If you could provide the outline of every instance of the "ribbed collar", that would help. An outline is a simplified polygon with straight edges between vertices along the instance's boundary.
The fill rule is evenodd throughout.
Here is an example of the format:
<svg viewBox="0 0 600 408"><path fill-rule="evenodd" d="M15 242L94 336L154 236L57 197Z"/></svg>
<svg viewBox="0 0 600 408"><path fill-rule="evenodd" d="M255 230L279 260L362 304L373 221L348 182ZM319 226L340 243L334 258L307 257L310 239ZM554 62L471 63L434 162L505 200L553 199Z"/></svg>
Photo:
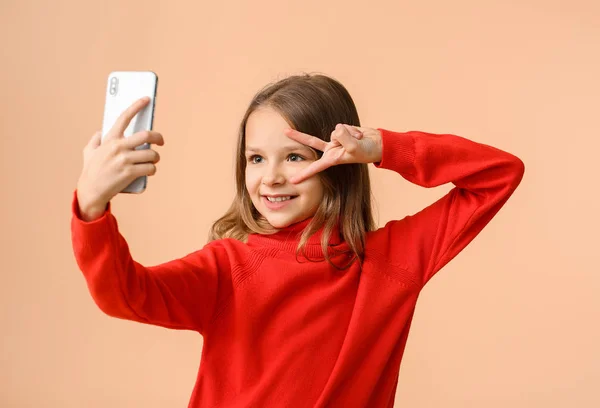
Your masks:
<svg viewBox="0 0 600 408"><path fill-rule="evenodd" d="M295 252L301 237L302 233L311 221L312 217L282 229L273 234L265 235L253 233L248 236L248 245L252 245L275 248L287 251ZM323 255L320 242L324 228L322 227L310 237L305 247L306 253L309 257L318 257ZM336 224L329 239L329 243L330 251L334 249L338 251L347 249L347 245L342 239L339 232L339 224Z"/></svg>

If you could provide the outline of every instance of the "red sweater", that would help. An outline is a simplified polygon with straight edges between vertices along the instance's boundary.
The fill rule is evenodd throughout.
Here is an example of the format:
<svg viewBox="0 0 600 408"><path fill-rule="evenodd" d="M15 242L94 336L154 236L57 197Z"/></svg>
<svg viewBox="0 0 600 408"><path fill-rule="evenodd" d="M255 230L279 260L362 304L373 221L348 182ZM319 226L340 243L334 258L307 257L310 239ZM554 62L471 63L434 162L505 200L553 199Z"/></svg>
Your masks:
<svg viewBox="0 0 600 408"><path fill-rule="evenodd" d="M109 206L102 217L91 222L81 221L75 194L72 205L72 242L76 260L86 280L92 297L101 310L111 316L174 329L199 331L204 341L199 370L189 407L344 407L393 407L400 365L418 295L427 281L463 249L495 215L520 183L525 169L522 161L509 153L453 135L439 135L413 131L401 133L381 129L383 141L383 160L375 166L395 171L410 182L427 188L452 182L456 187L433 204L413 215L394 221L367 235L364 263L340 272L325 262L298 262L295 256L296 233L306 226L308 219L270 236L251 235L246 244L232 239L217 240L184 257L151 267L141 265L133 259ZM310 239L307 249L311 258L322 254L318 234ZM340 248L348 248L334 233L331 243Z"/></svg>

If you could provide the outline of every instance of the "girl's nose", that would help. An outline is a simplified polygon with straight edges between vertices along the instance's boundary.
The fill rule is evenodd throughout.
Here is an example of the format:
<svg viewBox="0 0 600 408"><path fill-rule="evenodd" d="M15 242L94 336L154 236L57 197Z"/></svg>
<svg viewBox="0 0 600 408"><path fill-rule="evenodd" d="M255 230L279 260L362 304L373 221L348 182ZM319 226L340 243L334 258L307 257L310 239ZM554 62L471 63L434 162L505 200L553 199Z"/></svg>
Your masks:
<svg viewBox="0 0 600 408"><path fill-rule="evenodd" d="M270 185L285 184L285 177L281 170L278 166L269 166L265 171L262 178L262 184L266 185Z"/></svg>

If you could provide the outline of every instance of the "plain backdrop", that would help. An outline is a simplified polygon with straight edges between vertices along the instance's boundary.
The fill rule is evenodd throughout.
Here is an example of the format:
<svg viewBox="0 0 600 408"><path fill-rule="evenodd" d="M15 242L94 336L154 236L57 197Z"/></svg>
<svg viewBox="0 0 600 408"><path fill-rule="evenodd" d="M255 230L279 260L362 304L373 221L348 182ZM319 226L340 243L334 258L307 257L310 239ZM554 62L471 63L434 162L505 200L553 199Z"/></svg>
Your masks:
<svg viewBox="0 0 600 408"><path fill-rule="evenodd" d="M525 162L526 174L518 190L479 237L427 285L420 298L401 369L395 407L422 407L599 407L600 371L599 183L600 3L591 0L391 1L350 2L346 0L187 2L150 0L106 1L33 1L1 0L0 5L0 179L1 183L0 398L1 407L186 407L195 380L202 348L202 336L109 318L95 306L73 257L70 238L71 200L82 165L82 148L101 125L107 74L114 70L153 70L160 76L154 128L163 134L167 144L159 150L162 160L144 195L117 195L112 206L135 259L150 266L198 250L206 241L209 225L226 210L233 197L233 158L238 125L250 99L260 87L291 74L320 71L341 81L354 97L363 126L456 134L512 152ZM411 185L395 173L371 167L378 224L416 212L446 192L450 185L428 190Z"/></svg>

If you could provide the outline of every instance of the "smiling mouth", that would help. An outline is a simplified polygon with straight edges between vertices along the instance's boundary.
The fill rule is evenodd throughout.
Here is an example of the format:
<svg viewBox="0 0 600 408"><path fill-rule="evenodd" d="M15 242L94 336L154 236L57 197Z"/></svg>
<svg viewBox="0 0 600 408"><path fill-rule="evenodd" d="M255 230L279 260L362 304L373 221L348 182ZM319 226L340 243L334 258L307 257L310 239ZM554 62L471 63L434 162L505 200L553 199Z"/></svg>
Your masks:
<svg viewBox="0 0 600 408"><path fill-rule="evenodd" d="M290 200L298 196L276 196L278 197L265 196L266 199L270 202L281 202Z"/></svg>

